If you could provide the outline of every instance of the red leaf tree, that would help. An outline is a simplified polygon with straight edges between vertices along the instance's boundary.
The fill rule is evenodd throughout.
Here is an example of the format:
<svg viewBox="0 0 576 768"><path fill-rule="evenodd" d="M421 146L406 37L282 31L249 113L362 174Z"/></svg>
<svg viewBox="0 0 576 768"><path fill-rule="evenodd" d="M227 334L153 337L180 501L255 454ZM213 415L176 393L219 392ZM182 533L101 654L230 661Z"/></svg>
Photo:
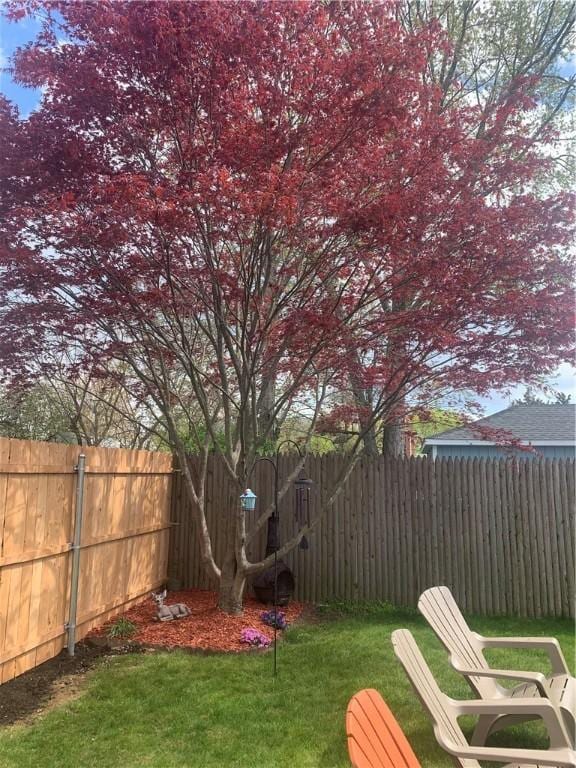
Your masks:
<svg viewBox="0 0 576 768"><path fill-rule="evenodd" d="M73 368L122 371L165 422L173 451L178 454L196 517L205 567L220 583L220 607L239 612L246 579L272 563L248 561L244 516L224 514L230 528L224 562L215 563L205 513L205 482L208 452L218 450L240 493L258 453L274 441L279 423L297 408L306 408L310 425L304 448L329 397L350 385L380 393L365 411L358 409L358 446L377 419L386 419L411 398L423 400L433 392L465 388L479 392L548 371L568 354L570 335L569 265L563 253L570 236L570 200L566 194L537 200L529 186L547 163L523 131L523 115L535 106L522 97L521 83L479 115L475 106L440 107L441 92L422 78L431 54L447 45L434 25L410 33L400 29L389 4L297 2L253 3L12 2L8 13L36 12L46 18L42 35L14 58L18 81L45 89L41 106L24 120L4 101L0 118L3 151L1 199L2 355L4 370L15 378L50 374L50 357L64 348ZM185 418L201 449L200 470L191 474L180 422ZM349 475L357 454L354 450L320 514L326 513ZM291 550L315 526L317 519L286 543L279 555ZM269 510L260 516L256 529L265 525Z"/></svg>

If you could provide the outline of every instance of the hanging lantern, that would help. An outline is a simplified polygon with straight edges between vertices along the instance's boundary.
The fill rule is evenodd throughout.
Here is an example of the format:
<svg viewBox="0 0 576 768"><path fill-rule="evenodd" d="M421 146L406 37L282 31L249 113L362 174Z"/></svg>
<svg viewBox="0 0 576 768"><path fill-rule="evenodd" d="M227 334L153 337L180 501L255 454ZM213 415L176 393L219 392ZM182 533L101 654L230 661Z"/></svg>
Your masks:
<svg viewBox="0 0 576 768"><path fill-rule="evenodd" d="M246 489L244 493L240 497L241 505L241 509L246 512L248 511L252 511L255 509L257 496L250 489Z"/></svg>

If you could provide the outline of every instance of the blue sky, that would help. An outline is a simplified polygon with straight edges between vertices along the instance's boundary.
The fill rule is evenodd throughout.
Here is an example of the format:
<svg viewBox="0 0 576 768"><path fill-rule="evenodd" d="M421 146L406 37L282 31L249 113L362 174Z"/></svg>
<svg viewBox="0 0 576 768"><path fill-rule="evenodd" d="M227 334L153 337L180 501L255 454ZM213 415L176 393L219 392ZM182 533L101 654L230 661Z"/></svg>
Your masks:
<svg viewBox="0 0 576 768"><path fill-rule="evenodd" d="M0 66L4 67L9 63L9 59L16 49L30 41L35 37L40 28L39 24L36 20L27 18L15 23L10 23L0 16ZM22 117L26 117L38 105L41 94L38 89L24 88L13 81L9 73L0 72L0 91L10 99L18 108ZM576 394L574 370L570 365L563 365L558 370L555 375L547 381L548 385L561 392L572 395L572 400L576 402ZM524 392L524 387L520 387L513 390L509 396L494 392L490 397L479 398L481 403L487 416L508 406L512 400L522 396ZM565 76L569 76L576 71L576 56L566 62L559 71Z"/></svg>
<svg viewBox="0 0 576 768"><path fill-rule="evenodd" d="M28 18L22 20L17 23L9 23L0 15L0 63L3 68L8 64L11 56L17 48L34 39L40 29L40 25L36 20ZM26 117L40 101L40 89L24 88L13 81L9 73L0 72L0 91L19 107L21 116Z"/></svg>

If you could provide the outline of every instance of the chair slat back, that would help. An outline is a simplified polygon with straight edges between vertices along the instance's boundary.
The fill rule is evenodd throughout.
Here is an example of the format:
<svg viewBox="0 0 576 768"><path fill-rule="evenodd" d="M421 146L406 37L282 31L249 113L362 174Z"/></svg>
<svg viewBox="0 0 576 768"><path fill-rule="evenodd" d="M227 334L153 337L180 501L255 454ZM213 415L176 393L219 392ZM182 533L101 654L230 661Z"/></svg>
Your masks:
<svg viewBox="0 0 576 768"><path fill-rule="evenodd" d="M467 668L489 669L480 645L465 620L449 588L444 586L430 588L421 594L418 604L418 608L442 643L451 655L462 667ZM499 695L495 679L467 676L467 680L476 694L483 698L493 698Z"/></svg>
<svg viewBox="0 0 576 768"><path fill-rule="evenodd" d="M373 689L364 689L353 696L349 703L346 715L346 726L349 755L354 768L422 768L409 743L390 709L377 691Z"/></svg>
<svg viewBox="0 0 576 768"><path fill-rule="evenodd" d="M411 633L406 628L392 632L392 642L395 653L412 684L414 690L433 722L435 730L455 745L466 747L468 743L460 727L455 713L450 704L450 700L439 688ZM479 763L475 760L461 760L455 757L455 762L459 765L468 768L479 768Z"/></svg>

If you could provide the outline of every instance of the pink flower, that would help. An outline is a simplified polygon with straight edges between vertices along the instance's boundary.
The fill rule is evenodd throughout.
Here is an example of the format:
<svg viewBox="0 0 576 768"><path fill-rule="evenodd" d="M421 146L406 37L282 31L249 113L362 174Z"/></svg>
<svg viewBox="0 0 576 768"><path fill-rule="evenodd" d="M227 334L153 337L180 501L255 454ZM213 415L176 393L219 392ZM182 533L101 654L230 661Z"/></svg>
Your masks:
<svg viewBox="0 0 576 768"><path fill-rule="evenodd" d="M271 642L269 638L257 629L253 628L247 628L241 631L241 642L259 648L265 648L269 646Z"/></svg>

